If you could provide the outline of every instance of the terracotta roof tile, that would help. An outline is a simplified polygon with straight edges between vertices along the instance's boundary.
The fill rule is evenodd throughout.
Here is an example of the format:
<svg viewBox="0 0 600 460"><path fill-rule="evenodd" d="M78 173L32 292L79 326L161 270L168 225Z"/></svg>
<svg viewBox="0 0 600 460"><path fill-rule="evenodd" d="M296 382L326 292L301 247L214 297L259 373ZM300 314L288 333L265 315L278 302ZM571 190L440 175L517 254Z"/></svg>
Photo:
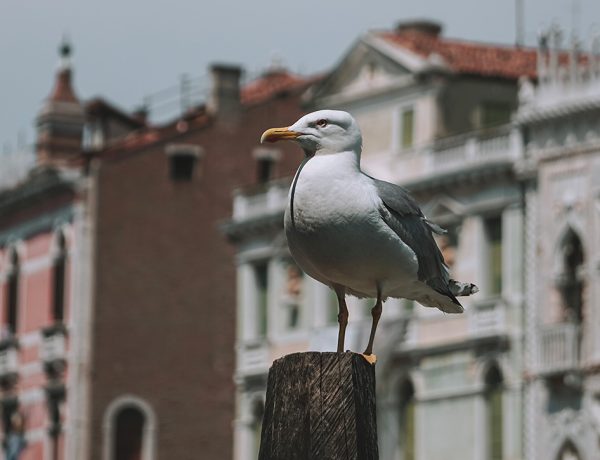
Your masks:
<svg viewBox="0 0 600 460"><path fill-rule="evenodd" d="M460 73L511 79L517 79L522 76L536 78L536 50L532 48L519 48L512 46L471 42L445 38L412 30L401 32L377 32L376 35L394 45L404 48L425 58L433 54L440 55L454 71Z"/></svg>
<svg viewBox="0 0 600 460"><path fill-rule="evenodd" d="M284 70L275 70L266 73L242 87L241 96L242 104L248 105L258 103L276 96L287 91L293 90L311 83L315 79L301 76L290 73Z"/></svg>

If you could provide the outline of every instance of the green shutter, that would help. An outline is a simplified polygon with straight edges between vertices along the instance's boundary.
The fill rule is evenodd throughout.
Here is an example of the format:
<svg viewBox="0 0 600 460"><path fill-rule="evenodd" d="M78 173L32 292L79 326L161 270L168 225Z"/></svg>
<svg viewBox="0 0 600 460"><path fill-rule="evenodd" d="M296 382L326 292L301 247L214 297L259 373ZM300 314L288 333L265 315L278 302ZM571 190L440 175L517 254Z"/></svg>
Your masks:
<svg viewBox="0 0 600 460"><path fill-rule="evenodd" d="M338 304L337 294L333 290L329 290L328 315L327 320L328 324L334 324L338 322L339 305Z"/></svg>
<svg viewBox="0 0 600 460"><path fill-rule="evenodd" d="M502 393L502 388L499 386L491 389L487 395L488 429L488 438L489 442L488 447L490 460L502 460L503 456L503 432Z"/></svg>
<svg viewBox="0 0 600 460"><path fill-rule="evenodd" d="M414 398L406 404L405 421L405 439L404 460L415 460L415 405Z"/></svg>
<svg viewBox="0 0 600 460"><path fill-rule="evenodd" d="M485 102L482 107L482 121L481 119L482 128L491 127L506 123L510 121L511 112L511 108L509 104L500 102Z"/></svg>
<svg viewBox="0 0 600 460"><path fill-rule="evenodd" d="M488 247L488 262L489 290L489 294L493 295L497 295L501 294L502 286L502 267L503 263L502 258L502 222L501 217L498 216L487 220L486 225L487 229Z"/></svg>
<svg viewBox="0 0 600 460"><path fill-rule="evenodd" d="M413 146L414 124L414 109L410 109L406 110L402 113L402 124L401 128L402 140L401 144L402 148L409 148Z"/></svg>
<svg viewBox="0 0 600 460"><path fill-rule="evenodd" d="M262 421L255 421L252 426L254 442L255 455L251 458L258 459L260 447L261 435L262 425Z"/></svg>

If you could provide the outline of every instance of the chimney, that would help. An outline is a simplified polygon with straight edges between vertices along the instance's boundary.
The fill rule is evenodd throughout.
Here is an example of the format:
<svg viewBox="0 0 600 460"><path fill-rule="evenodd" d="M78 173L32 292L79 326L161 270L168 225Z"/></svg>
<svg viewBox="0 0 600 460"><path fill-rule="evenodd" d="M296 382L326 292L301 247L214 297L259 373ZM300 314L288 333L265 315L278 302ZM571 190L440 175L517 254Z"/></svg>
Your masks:
<svg viewBox="0 0 600 460"><path fill-rule="evenodd" d="M241 67L233 65L217 64L211 66L212 81L212 91L207 105L209 110L219 118L226 120L235 119L239 113L241 107L240 92L240 81L242 73Z"/></svg>
<svg viewBox="0 0 600 460"><path fill-rule="evenodd" d="M433 38L438 38L442 31L442 24L438 22L430 20L425 19L421 20L416 20L402 21L396 24L396 33L401 34L416 33L429 36Z"/></svg>
<svg viewBox="0 0 600 460"><path fill-rule="evenodd" d="M51 164L57 166L69 166L78 161L82 146L82 138L85 119L84 110L72 87L72 72L70 63L71 47L67 42L63 42L59 49L61 60L60 66L56 76L54 87L50 95L45 102L36 119L37 134L36 151L38 164Z"/></svg>

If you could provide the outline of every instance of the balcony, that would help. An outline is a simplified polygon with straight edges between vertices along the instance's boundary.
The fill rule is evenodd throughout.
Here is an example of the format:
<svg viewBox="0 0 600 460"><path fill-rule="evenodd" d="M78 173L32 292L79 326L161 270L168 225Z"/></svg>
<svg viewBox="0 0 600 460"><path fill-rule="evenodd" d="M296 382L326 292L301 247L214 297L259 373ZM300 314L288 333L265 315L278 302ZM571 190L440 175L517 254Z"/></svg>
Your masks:
<svg viewBox="0 0 600 460"><path fill-rule="evenodd" d="M245 342L239 346L237 356L237 373L242 376L257 375L267 373L270 366L269 349L266 340L256 339L258 340Z"/></svg>
<svg viewBox="0 0 600 460"><path fill-rule="evenodd" d="M66 354L66 338L67 332L65 327L62 323L58 323L42 330L42 341L40 355L45 367L46 372L49 376L56 377L62 373L66 364L67 357Z"/></svg>
<svg viewBox="0 0 600 460"><path fill-rule="evenodd" d="M394 160L393 167L395 180L408 183L430 177L461 172L465 170L483 166L510 162L519 156L520 149L519 134L508 125L497 127L439 139L429 145L406 152L398 153Z"/></svg>
<svg viewBox="0 0 600 460"><path fill-rule="evenodd" d="M563 323L545 327L540 330L538 369L540 374L551 374L562 373L575 370L579 367L580 355L580 325L573 323Z"/></svg>
<svg viewBox="0 0 600 460"><path fill-rule="evenodd" d="M267 184L261 184L260 186L239 190L235 192L233 209L233 221L241 221L272 214L283 213L287 203L287 199L290 183L290 179L274 181Z"/></svg>
<svg viewBox="0 0 600 460"><path fill-rule="evenodd" d="M5 387L11 386L16 381L18 374L18 344L14 337L0 341L0 386Z"/></svg>

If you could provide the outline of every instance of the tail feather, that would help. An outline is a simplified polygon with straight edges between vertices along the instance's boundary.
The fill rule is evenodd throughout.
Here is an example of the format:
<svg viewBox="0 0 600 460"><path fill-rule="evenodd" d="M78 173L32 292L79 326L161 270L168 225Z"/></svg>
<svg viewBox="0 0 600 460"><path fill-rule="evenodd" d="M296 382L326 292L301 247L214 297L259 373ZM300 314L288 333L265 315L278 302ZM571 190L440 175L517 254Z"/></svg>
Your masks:
<svg viewBox="0 0 600 460"><path fill-rule="evenodd" d="M469 283L459 282L450 278L449 283L450 291L456 296L469 296L478 292L479 288L475 284Z"/></svg>

